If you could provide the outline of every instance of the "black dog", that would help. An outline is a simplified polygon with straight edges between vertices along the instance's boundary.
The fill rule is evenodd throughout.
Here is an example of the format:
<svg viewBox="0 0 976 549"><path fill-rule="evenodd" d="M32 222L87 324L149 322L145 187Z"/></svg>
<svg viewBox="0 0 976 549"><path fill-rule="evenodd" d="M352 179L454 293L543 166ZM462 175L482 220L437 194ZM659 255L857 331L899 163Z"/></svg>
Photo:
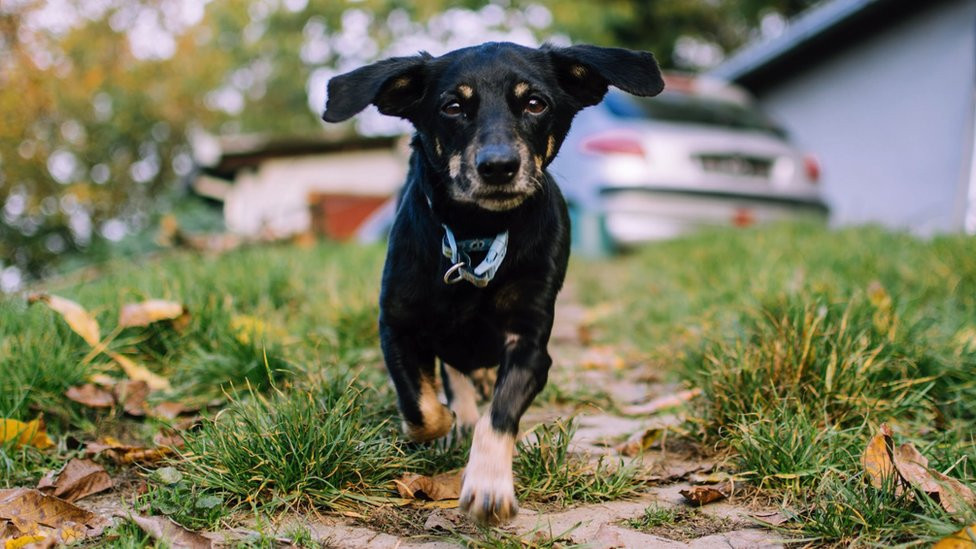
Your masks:
<svg viewBox="0 0 976 549"><path fill-rule="evenodd" d="M545 168L554 158L578 110L601 101L610 84L642 97L654 95L664 89L661 74L651 53L587 46L529 48L507 43L487 43L434 58L427 54L385 60L333 78L328 85L328 101L323 118L331 123L346 120L373 103L381 113L406 118L416 127L409 173L391 234L382 282L379 328L386 365L396 388L406 434L416 442L429 441L448 434L456 416L460 427L474 427L474 438L461 494L460 506L479 522L502 522L517 515L511 461L521 416L546 382L551 359L547 351L556 296L562 285L569 255L569 221L565 200ZM499 365L490 411L479 419L469 372ZM442 360L444 388L454 414L437 399L435 358Z"/></svg>

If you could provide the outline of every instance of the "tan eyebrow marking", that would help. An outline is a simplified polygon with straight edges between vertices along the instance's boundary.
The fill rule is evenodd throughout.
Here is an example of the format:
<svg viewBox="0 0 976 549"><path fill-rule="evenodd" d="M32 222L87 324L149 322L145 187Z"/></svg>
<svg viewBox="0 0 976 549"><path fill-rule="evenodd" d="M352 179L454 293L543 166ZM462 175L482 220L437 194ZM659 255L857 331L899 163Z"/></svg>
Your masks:
<svg viewBox="0 0 976 549"><path fill-rule="evenodd" d="M396 89L407 87L410 83L410 77L404 76L397 79L392 83L391 88Z"/></svg>
<svg viewBox="0 0 976 549"><path fill-rule="evenodd" d="M457 87L458 92L466 99L470 99L473 95L474 92L472 86L462 84Z"/></svg>
<svg viewBox="0 0 976 549"><path fill-rule="evenodd" d="M585 67L581 65L573 65L570 70L573 75L578 78L582 78L586 76L587 72Z"/></svg>
<svg viewBox="0 0 976 549"><path fill-rule="evenodd" d="M527 93L529 89L529 84L525 82L520 82L515 85L513 90L516 97L520 97Z"/></svg>

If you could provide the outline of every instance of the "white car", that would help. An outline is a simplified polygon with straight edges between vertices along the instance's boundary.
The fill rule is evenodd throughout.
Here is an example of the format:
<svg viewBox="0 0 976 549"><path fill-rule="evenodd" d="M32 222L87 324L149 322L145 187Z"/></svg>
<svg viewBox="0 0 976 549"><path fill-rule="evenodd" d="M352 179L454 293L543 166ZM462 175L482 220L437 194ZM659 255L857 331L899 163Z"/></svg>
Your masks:
<svg viewBox="0 0 976 549"><path fill-rule="evenodd" d="M622 246L679 235L693 228L710 225L745 226L760 222L801 217L825 218L828 212L817 187L820 169L816 159L791 145L784 132L754 107L748 94L742 89L720 81L695 77L666 75L666 91L654 98L638 98L612 88L601 104L581 111L550 169L570 205L575 245L582 251L597 254Z"/></svg>

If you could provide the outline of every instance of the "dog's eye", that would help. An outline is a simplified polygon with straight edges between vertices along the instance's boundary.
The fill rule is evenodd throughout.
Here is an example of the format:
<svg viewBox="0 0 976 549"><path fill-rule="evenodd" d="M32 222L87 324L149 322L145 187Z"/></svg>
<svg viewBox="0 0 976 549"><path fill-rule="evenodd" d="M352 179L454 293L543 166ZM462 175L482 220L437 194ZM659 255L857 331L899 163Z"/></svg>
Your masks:
<svg viewBox="0 0 976 549"><path fill-rule="evenodd" d="M441 110L446 115L451 117L455 117L463 114L463 109L458 101L453 101L443 106Z"/></svg>
<svg viewBox="0 0 976 549"><path fill-rule="evenodd" d="M536 96L530 98L526 104L525 109L526 112L536 115L541 114L547 110L548 106L544 100Z"/></svg>

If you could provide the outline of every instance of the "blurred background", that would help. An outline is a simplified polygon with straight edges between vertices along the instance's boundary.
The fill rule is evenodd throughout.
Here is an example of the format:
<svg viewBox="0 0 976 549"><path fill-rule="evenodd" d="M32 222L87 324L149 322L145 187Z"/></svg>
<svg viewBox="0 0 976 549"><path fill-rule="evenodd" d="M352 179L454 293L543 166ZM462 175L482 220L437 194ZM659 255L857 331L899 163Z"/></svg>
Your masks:
<svg viewBox="0 0 976 549"><path fill-rule="evenodd" d="M425 50L435 55L493 39L530 45L588 43L652 50L667 71L668 90L658 98L643 101L616 92L581 116L552 168L572 205L575 245L585 253L602 254L709 225L741 226L805 216L840 225L874 223L923 235L976 230L976 171L973 164L976 76L976 0L613 0L487 1L396 0L4 0L0 5L0 292L16 291L34 279L100 260L179 245L218 251L244 242L317 237L366 240L381 238L392 214L391 200L405 174L407 124L367 111L348 124L328 127L320 121L328 78L378 59Z"/></svg>

